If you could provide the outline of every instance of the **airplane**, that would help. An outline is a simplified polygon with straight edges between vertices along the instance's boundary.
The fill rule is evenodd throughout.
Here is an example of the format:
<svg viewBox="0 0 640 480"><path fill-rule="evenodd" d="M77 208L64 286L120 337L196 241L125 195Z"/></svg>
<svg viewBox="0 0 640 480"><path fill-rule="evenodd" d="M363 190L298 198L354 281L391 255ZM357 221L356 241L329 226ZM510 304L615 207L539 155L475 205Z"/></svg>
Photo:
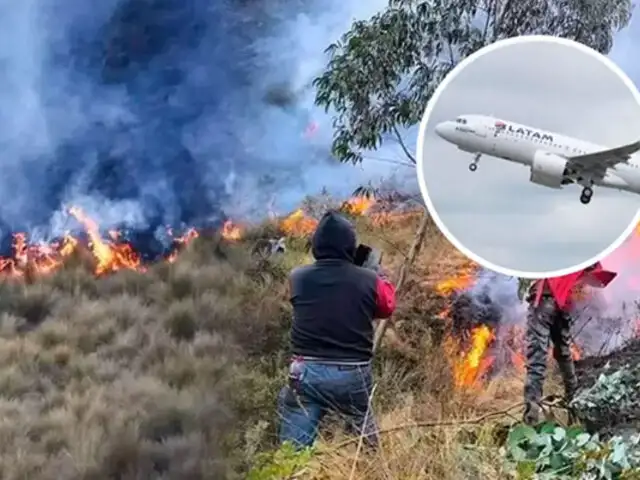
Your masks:
<svg viewBox="0 0 640 480"><path fill-rule="evenodd" d="M480 158L484 155L494 157L530 167L530 181L536 184L555 189L562 189L564 185L577 184L583 187L580 197L581 204L589 204L593 195L593 186L600 186L640 194L640 160L632 158L632 154L640 150L640 141L613 148L592 143L553 132L543 130L486 115L470 114L436 124L435 131L437 135L462 150L475 156L468 169L473 172L477 170Z"/></svg>

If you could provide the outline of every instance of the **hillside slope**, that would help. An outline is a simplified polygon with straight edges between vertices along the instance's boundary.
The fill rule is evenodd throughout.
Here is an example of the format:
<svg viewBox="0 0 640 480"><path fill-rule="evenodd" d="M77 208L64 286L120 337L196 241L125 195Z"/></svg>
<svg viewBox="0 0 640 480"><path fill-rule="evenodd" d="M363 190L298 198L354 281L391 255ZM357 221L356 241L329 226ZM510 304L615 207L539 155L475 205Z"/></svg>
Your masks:
<svg viewBox="0 0 640 480"><path fill-rule="evenodd" d="M3 420L0 429L0 476L4 479L177 478L217 478L228 475L273 440L275 395L281 383L289 314L283 280L290 268L307 260L303 242L292 237L287 255L266 262L251 256L250 249L264 230L248 232L244 241L230 241L218 237L197 239L174 262L155 265L146 272L124 271L96 279L91 261L81 254L68 260L64 268L30 283L8 278L0 284L0 408ZM398 264L416 220L409 218L403 226L368 228L364 219L361 226L363 237L384 248L391 270ZM401 316L410 317L410 309L403 305ZM425 260L433 249L425 249Z"/></svg>
<svg viewBox="0 0 640 480"><path fill-rule="evenodd" d="M300 217L284 225L271 222L240 233L196 238L174 262L162 262L143 271L126 270L97 278L91 256L78 250L59 271L33 279L7 279L0 284L0 439L0 477L4 479L195 479L243 478L258 454L275 446L276 395L284 380L290 310L284 281L290 268L310 261L302 225L307 219ZM474 269L430 224L427 241L400 296L396 318L398 334L411 356L389 348L376 361L378 383L374 403L382 429L413 421L469 418L505 408L520 400L523 376L506 372L486 379L468 352L446 340L452 308L450 294L469 284ZM499 478L501 462L496 438L501 438L504 421L469 429L462 426L423 432L408 428L385 436L382 456L359 464L354 478ZM355 216L360 240L383 249L385 268L394 273L404 259L420 216L407 213L386 218ZM344 436L329 426L322 431L324 455L307 471L309 478L349 478L356 445L341 446ZM284 232L288 235L286 253L267 258L252 253L260 242ZM472 381L459 382L461 368Z"/></svg>

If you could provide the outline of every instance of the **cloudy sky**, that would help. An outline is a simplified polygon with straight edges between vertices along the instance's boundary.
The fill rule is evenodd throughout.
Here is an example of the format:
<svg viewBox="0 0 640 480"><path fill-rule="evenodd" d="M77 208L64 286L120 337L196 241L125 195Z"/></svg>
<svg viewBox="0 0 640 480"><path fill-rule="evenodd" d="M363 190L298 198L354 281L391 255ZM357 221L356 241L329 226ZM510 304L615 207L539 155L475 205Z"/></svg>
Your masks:
<svg viewBox="0 0 640 480"><path fill-rule="evenodd" d="M640 139L640 107L629 90L618 76L593 57L568 47L549 44L533 43L509 46L482 57L465 68L450 84L437 101L428 124L424 147L424 174L429 195L441 219L457 240L477 255L501 267L524 271L546 272L571 267L600 253L619 237L635 216L640 206L640 196L596 187L592 203L586 207L579 202L580 187L570 185L559 191L529 183L529 171L526 167L490 157L483 157L476 172L470 172L467 167L473 158L435 135L434 128L437 123L467 113L487 114L613 147ZM619 35L611 56L638 85L640 69L635 66L633 40L640 27L637 20L627 31Z"/></svg>

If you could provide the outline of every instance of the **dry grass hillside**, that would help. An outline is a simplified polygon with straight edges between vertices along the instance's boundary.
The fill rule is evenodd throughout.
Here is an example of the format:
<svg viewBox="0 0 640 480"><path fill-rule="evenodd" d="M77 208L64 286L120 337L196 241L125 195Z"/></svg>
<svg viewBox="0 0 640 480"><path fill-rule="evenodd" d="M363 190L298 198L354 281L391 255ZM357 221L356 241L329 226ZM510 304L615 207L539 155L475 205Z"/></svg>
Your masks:
<svg viewBox="0 0 640 480"><path fill-rule="evenodd" d="M174 263L155 264L147 272L123 271L96 279L88 260L78 253L61 270L33 281L7 280L0 284L0 476L3 480L194 479L244 478L258 453L275 447L276 395L283 382L290 311L284 286L285 275L294 266L309 261L304 240L288 238L288 253L265 261L250 254L255 242L274 228L267 224L246 233L242 240L231 241L216 237L195 239ZM431 224L427 240L399 300L398 330L415 354L410 359L387 349L377 360L378 383L373 401L382 428L418 421L470 418L503 408L519 400L523 383L518 376L504 378L470 392L455 386L445 345L437 338L447 320L441 315L447 300L434 288L438 282L461 274L466 263ZM353 470L356 444L345 445L340 431L324 430L320 451L299 478L495 479L500 477L496 440L503 432L493 424L468 428L406 429L384 435L382 451L373 458L363 456ZM395 273L409 248L419 217L406 214L383 224L364 217L357 218L360 240L384 249L386 268Z"/></svg>

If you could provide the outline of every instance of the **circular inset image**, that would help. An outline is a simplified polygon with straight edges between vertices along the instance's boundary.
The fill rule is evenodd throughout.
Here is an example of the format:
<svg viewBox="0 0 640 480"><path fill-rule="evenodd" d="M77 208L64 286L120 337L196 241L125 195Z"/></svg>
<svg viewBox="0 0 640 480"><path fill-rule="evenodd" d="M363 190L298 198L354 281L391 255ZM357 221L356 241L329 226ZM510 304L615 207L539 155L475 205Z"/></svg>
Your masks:
<svg viewBox="0 0 640 480"><path fill-rule="evenodd" d="M538 278L564 275L585 267L607 255L627 238L640 218L640 118L640 94L631 81L616 65L598 52L576 42L548 36L524 36L495 43L466 58L441 83L427 106L420 128L417 148L418 176L421 192L432 216L447 239L474 261L494 271L524 278Z"/></svg>

